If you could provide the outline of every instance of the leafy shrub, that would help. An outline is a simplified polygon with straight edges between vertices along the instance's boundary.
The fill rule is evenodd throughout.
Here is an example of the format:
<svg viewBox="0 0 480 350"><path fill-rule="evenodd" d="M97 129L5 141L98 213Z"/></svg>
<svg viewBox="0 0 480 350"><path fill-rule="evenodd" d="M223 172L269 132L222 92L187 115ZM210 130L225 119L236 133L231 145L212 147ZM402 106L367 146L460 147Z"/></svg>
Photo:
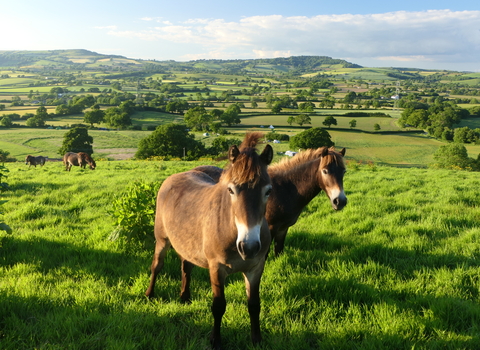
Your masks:
<svg viewBox="0 0 480 350"><path fill-rule="evenodd" d="M479 159L476 160L468 157L468 153L464 145L459 143L451 143L442 146L434 153L433 158L435 163L430 166L437 168L457 169L468 170L478 170Z"/></svg>
<svg viewBox="0 0 480 350"><path fill-rule="evenodd" d="M0 165L0 193L9 189L8 184L3 182L2 178L6 177L5 172L8 172L8 169L3 166L4 165ZM0 230L6 231L7 233L11 233L12 229L0 219ZM0 205L2 205L7 201L2 200L0 200ZM0 216L3 214L0 210Z"/></svg>
<svg viewBox="0 0 480 350"><path fill-rule="evenodd" d="M217 137L213 140L212 145L209 150L209 153L213 155L219 155L223 153L226 153L232 145L240 145L242 141L236 138L227 138L223 136L218 136L220 137Z"/></svg>
<svg viewBox="0 0 480 350"><path fill-rule="evenodd" d="M331 137L329 133L325 130L320 128L311 128L295 136L291 137L290 142L290 147L294 149L301 149L316 148L325 146L329 147L334 146L334 142L331 141Z"/></svg>
<svg viewBox="0 0 480 350"><path fill-rule="evenodd" d="M156 183L144 183L136 181L128 188L124 194L114 200L110 213L116 218L116 228L110 236L111 241L122 237L127 243L138 244L144 247L148 247L154 240L153 236L154 220L154 216L156 204L156 197L160 184Z"/></svg>
<svg viewBox="0 0 480 350"><path fill-rule="evenodd" d="M12 229L5 223L0 219L0 230L6 231L8 234L12 233ZM0 200L0 205L2 205L8 201L2 200ZM0 216L4 213L0 211Z"/></svg>
<svg viewBox="0 0 480 350"><path fill-rule="evenodd" d="M4 182L3 183L3 178L7 178L8 176L4 174L10 171L5 167L6 166L0 165L0 192L3 192L8 190L9 188L8 184Z"/></svg>
<svg viewBox="0 0 480 350"><path fill-rule="evenodd" d="M62 145L62 147L58 150L58 154L63 155L68 152L84 152L89 154L93 154L93 149L92 145L93 141L93 137L89 136L87 128L78 127L74 127L64 134L64 139Z"/></svg>
<svg viewBox="0 0 480 350"><path fill-rule="evenodd" d="M189 133L185 125L180 124L169 123L157 127L155 131L146 137L140 140L137 151L135 155L136 159L145 159L157 156L163 156L166 160L169 157L175 158L173 157L183 158L186 160L194 160L205 155L206 151L203 143L196 140L194 135Z"/></svg>
<svg viewBox="0 0 480 350"><path fill-rule="evenodd" d="M266 139L271 140L287 141L291 140L290 139L289 135L285 134L282 134L274 132L270 132L265 135Z"/></svg>

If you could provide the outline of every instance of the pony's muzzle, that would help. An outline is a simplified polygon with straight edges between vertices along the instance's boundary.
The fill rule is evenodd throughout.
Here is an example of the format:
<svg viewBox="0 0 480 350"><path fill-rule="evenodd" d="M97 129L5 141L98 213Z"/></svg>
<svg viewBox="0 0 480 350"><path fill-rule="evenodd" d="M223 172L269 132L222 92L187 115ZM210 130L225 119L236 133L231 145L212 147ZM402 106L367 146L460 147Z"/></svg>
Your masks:
<svg viewBox="0 0 480 350"><path fill-rule="evenodd" d="M239 253L243 260L253 259L259 253L261 248L261 244L260 241L253 241L247 242L241 241L237 243L237 248Z"/></svg>
<svg viewBox="0 0 480 350"><path fill-rule="evenodd" d="M343 195L336 197L331 200L331 203L334 210L340 210L344 208L347 203L347 199L345 195L341 196Z"/></svg>

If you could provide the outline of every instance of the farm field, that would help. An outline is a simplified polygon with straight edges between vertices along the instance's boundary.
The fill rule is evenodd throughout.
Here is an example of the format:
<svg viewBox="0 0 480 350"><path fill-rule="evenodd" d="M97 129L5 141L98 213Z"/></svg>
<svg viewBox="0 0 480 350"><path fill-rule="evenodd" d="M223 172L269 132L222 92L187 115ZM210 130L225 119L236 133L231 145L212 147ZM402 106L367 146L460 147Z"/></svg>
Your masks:
<svg viewBox="0 0 480 350"><path fill-rule="evenodd" d="M367 133L356 130L346 131L339 131L332 127L328 131L337 148L347 148L346 159L350 162L371 162L388 165L424 167L433 162L433 155L440 146L446 144L425 135L415 133L393 134L383 134ZM27 155L43 155L53 159L62 157L57 153L63 142L63 136L68 130L15 128L0 130L0 149L8 150L11 156L22 162ZM136 151L140 140L150 134L152 131L124 130L112 130L108 131L96 130L90 130L88 134L93 137L94 158L101 159L122 160L132 158ZM252 130L259 131L268 131L264 128L247 126L231 128L231 137L241 139L246 131ZM475 158L480 154L480 145L465 145L470 157ZM287 141L279 144L271 144L277 154L291 149ZM287 126L275 128L277 132L294 135L300 130ZM205 137L200 133L195 133L197 139L208 145L213 141L214 136Z"/></svg>
<svg viewBox="0 0 480 350"><path fill-rule="evenodd" d="M350 164L344 183L348 204L342 211L334 212L323 192L307 206L297 223L288 232L285 253L277 258L268 258L261 285L263 349L476 349L480 341L480 246L478 177L476 173L441 170ZM164 268L157 281L157 298L150 302L143 294L148 284L152 248L108 240L116 225L111 213L112 202L137 181L159 185L168 175L192 168L205 162L98 161L96 171L74 168L69 174L55 163L31 169L20 163L7 163L10 191L3 193L2 219L13 229L12 235L0 230L0 349L207 349L213 319L210 312L211 292L207 271L198 268L193 271L191 306L179 304L180 274L179 258L170 250ZM221 327L225 349L251 349L244 283L241 275L231 275L226 288L227 310Z"/></svg>
<svg viewBox="0 0 480 350"><path fill-rule="evenodd" d="M23 128L15 129L14 128L7 130L1 130L0 149L8 150L11 156L16 158L21 162L28 154L46 156L50 158L60 158L61 156L58 151L62 144L64 135L68 130L63 129L59 130L53 129L35 129ZM125 150L128 149L128 157L132 157L136 150L139 140L150 133L146 131L136 131L128 130L118 131L114 130L110 131L92 130L88 132L94 139L94 157L99 158L103 157L117 159L125 159Z"/></svg>

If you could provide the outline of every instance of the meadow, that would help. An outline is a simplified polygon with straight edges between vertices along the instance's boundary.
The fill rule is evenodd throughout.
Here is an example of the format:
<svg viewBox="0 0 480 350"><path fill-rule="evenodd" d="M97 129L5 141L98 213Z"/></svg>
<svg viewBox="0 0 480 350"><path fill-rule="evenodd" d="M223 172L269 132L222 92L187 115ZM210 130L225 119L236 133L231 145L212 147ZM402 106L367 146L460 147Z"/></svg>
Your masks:
<svg viewBox="0 0 480 350"><path fill-rule="evenodd" d="M480 194L476 190L480 184L477 173L415 168L406 169L350 162L344 184L349 203L340 213L332 210L323 192L307 206L297 223L288 232L285 253L277 258L269 257L261 284L263 349L477 349L480 341ZM207 349L213 319L210 312L211 292L207 271L199 268L193 270L192 292L193 302L189 305L179 304L180 276L179 260L173 250L169 252L164 269L157 280L157 298L150 302L144 295L148 283L152 249L108 239L115 228L115 220L111 214L112 202L137 181L159 185L170 174L189 169L205 162L98 161L96 171L74 169L68 174L59 163L49 161L44 167L30 168L20 163L7 163L10 190L1 196L7 201L2 207L3 219L14 231L10 235L0 230L0 349ZM226 288L227 309L222 327L225 349L251 349L244 283L241 275L231 275Z"/></svg>

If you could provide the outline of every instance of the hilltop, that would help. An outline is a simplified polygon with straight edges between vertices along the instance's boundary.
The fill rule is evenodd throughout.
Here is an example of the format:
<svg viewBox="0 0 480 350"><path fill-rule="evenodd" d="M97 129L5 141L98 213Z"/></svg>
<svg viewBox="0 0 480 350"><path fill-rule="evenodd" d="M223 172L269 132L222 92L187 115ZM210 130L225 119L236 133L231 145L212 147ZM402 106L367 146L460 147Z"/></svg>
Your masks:
<svg viewBox="0 0 480 350"><path fill-rule="evenodd" d="M358 65L347 61L326 56L296 56L285 58L220 60L218 59L196 60L186 62L131 59L120 55L107 55L81 49L76 50L17 51L0 51L0 68L35 69L53 67L60 69L96 69L100 67L106 69L110 68L134 70L145 70L161 72L167 70L202 71L229 73L244 73L269 70L293 74L301 74L318 71L324 71L335 68L363 68Z"/></svg>

